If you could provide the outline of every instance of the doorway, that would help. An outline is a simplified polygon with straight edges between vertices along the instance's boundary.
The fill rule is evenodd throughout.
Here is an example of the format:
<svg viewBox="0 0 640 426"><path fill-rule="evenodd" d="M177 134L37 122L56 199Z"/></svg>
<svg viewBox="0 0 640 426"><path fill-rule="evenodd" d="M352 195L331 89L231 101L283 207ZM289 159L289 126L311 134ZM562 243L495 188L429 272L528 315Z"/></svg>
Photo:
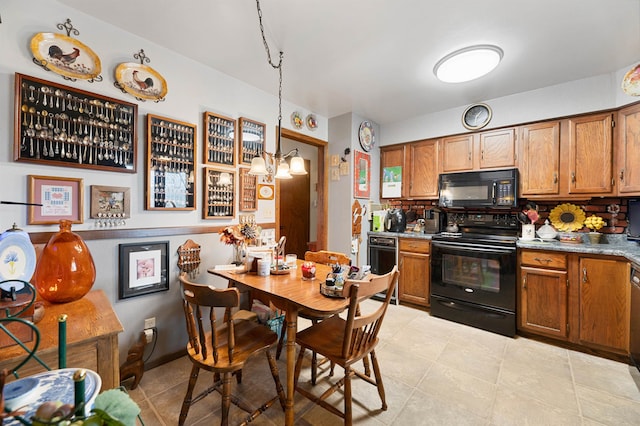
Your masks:
<svg viewBox="0 0 640 426"><path fill-rule="evenodd" d="M287 253L297 253L300 258L304 257L304 252L309 249L307 245L311 236L315 233L315 250L325 249L327 244L327 229L328 219L325 214L327 210L328 184L325 168L327 155L327 142L319 139L286 129L282 129L282 133L283 143L290 149L297 147L301 152L315 149L317 153L316 163L317 182L314 188L310 188L313 180L310 175L297 176L287 182L276 179L276 231L278 240L282 234L287 236ZM301 215L300 208L301 203L307 207ZM306 159L305 164L309 172L310 167ZM310 227L310 222L315 222L315 227ZM294 222L298 222L294 227L298 229L291 228ZM317 214L310 210L312 205ZM314 216L314 221L309 220L310 216ZM301 230L306 227L306 232ZM315 188L316 193L312 194Z"/></svg>

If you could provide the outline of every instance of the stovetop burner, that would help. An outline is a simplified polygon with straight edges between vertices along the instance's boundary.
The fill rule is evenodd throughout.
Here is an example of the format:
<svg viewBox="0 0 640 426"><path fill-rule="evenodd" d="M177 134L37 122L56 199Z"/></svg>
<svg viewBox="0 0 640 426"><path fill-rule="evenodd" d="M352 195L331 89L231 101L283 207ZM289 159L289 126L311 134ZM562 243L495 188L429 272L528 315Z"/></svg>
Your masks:
<svg viewBox="0 0 640 426"><path fill-rule="evenodd" d="M458 232L441 232L433 236L433 240L440 241L449 241L453 242L511 246L515 247L519 230L519 225L516 216L512 214L459 213L448 216L449 223L457 225L460 231Z"/></svg>

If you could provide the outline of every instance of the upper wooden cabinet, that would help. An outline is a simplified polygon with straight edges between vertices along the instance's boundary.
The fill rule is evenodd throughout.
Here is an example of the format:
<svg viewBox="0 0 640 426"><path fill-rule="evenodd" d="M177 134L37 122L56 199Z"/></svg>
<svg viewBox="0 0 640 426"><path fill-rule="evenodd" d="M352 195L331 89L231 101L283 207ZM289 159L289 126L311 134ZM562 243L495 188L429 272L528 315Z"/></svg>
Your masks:
<svg viewBox="0 0 640 426"><path fill-rule="evenodd" d="M494 168L510 168L516 166L517 156L515 130L511 128L483 132L478 134L479 169Z"/></svg>
<svg viewBox="0 0 640 426"><path fill-rule="evenodd" d="M448 137L441 139L441 151L442 159L441 164L443 173L468 171L473 169L473 134L467 134L465 135L461 135Z"/></svg>
<svg viewBox="0 0 640 426"><path fill-rule="evenodd" d="M519 166L521 189L521 195L528 197L542 195L559 195L560 157L560 123L556 121L526 125L520 127L520 159Z"/></svg>
<svg viewBox="0 0 640 426"><path fill-rule="evenodd" d="M630 107L624 108L618 112L617 153L617 166L615 172L617 175L618 189L618 193L625 196L640 194L640 168L637 167L640 162L640 103Z"/></svg>
<svg viewBox="0 0 640 426"><path fill-rule="evenodd" d="M395 146L381 147L380 150L380 175L382 178L383 174L384 168L389 167L395 167L399 166L402 167L402 197L405 197L406 192L406 184L408 181L407 176L407 170L405 166L405 145L393 145ZM381 177L380 182L380 196L382 199L382 188L383 180Z"/></svg>
<svg viewBox="0 0 640 426"><path fill-rule="evenodd" d="M437 198L438 191L439 158L438 139L410 143L407 148L408 170L408 189L406 193L408 197L413 198L423 197L424 198Z"/></svg>
<svg viewBox="0 0 640 426"><path fill-rule="evenodd" d="M611 194L613 190L612 172L613 156L613 113L605 113L572 118L568 120L569 169L568 184L568 195L589 194L594 195Z"/></svg>

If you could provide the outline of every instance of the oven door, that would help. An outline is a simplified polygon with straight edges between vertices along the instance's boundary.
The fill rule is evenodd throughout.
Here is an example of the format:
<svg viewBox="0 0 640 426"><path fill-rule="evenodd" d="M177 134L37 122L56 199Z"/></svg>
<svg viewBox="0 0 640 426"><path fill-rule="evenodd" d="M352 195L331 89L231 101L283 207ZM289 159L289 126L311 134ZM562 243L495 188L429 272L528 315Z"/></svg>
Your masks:
<svg viewBox="0 0 640 426"><path fill-rule="evenodd" d="M485 306L498 308L515 313L516 301L516 249L511 247L492 246L483 244L434 241L432 245L431 258L431 294L437 296Z"/></svg>

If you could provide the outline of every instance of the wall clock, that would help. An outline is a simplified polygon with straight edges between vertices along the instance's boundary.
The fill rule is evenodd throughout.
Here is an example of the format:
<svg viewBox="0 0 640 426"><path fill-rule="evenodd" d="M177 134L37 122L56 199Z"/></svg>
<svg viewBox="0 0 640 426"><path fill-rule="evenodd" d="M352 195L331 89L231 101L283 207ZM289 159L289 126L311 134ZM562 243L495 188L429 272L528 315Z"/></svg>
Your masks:
<svg viewBox="0 0 640 426"><path fill-rule="evenodd" d="M462 123L464 127L470 130L476 130L482 128L487 125L490 121L492 117L492 110L488 105L481 103L470 105L465 111L462 116Z"/></svg>
<svg viewBox="0 0 640 426"><path fill-rule="evenodd" d="M372 124L368 121L364 121L360 124L358 136L360 144L363 150L367 152L371 150L375 143L375 135Z"/></svg>

